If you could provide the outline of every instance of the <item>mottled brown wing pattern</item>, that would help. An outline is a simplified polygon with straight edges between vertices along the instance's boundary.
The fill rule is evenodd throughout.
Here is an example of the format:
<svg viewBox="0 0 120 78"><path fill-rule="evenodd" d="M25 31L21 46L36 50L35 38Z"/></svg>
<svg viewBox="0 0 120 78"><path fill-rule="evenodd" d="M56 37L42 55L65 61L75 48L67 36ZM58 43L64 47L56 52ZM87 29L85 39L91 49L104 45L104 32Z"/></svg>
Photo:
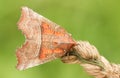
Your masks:
<svg viewBox="0 0 120 78"><path fill-rule="evenodd" d="M56 57L60 57L64 54L69 50L70 50L70 49L75 43L68 33L62 28L59 26L55 24L51 24L49 21L45 21L44 19L44 23L43 21L41 26L42 30L41 31L42 35L42 43L41 47L43 48L41 48L40 57L41 59L44 58L48 57L52 55L54 55Z"/></svg>
<svg viewBox="0 0 120 78"><path fill-rule="evenodd" d="M18 60L17 69L22 70L35 66L39 65L52 60L58 58L62 56L74 46L75 44L74 40L71 37L65 30L56 24L52 22L46 18L36 13L30 9L26 7L23 7L22 10L22 14L20 19L18 23L18 28L22 31L26 38L25 42L22 46L21 48L17 49L16 55Z"/></svg>

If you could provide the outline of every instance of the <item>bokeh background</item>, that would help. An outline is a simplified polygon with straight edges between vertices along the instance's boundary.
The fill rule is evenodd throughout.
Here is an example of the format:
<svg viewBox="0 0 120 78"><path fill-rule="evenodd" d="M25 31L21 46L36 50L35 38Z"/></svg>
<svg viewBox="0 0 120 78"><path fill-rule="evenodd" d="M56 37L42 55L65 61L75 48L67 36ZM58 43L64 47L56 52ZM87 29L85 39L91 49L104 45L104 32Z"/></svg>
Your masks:
<svg viewBox="0 0 120 78"><path fill-rule="evenodd" d="M72 34L73 38L77 40L84 40L88 41L96 46L101 54L102 55L106 57L110 62L120 63L120 0L0 0L0 78L92 78L94 77L88 75L81 66L77 65L71 65L62 63L58 58L57 60L41 65L37 66L27 70L21 71L16 70L15 66L16 66L17 61L16 60L15 52L17 48L21 46L21 43L22 45L24 41L24 37L21 32L21 31L18 30L17 25L17 21L19 20L20 14L20 8L23 6L27 6L31 8L35 11L55 22L65 28L68 32Z"/></svg>

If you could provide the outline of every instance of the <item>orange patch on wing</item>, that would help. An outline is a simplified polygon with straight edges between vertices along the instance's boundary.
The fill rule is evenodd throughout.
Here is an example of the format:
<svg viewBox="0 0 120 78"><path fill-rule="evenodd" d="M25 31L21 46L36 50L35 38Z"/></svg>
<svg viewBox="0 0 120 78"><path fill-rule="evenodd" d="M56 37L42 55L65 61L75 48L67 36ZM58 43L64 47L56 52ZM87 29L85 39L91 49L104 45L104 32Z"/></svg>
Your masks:
<svg viewBox="0 0 120 78"><path fill-rule="evenodd" d="M53 51L53 53L63 53L63 50L59 48L55 48Z"/></svg>
<svg viewBox="0 0 120 78"><path fill-rule="evenodd" d="M44 29L48 29L49 27L49 25L47 23L43 22L42 21L42 26Z"/></svg>
<svg viewBox="0 0 120 78"><path fill-rule="evenodd" d="M61 32L55 32L55 35L58 36L63 36L65 35Z"/></svg>
<svg viewBox="0 0 120 78"><path fill-rule="evenodd" d="M42 59L48 57L46 56L52 53L52 50L51 49L43 48L41 49L40 58Z"/></svg>
<svg viewBox="0 0 120 78"><path fill-rule="evenodd" d="M43 31L41 32L44 34L53 34L54 32L47 23L43 22L42 21L42 26L41 24L42 28Z"/></svg>
<svg viewBox="0 0 120 78"><path fill-rule="evenodd" d="M47 34L53 34L55 32L53 30L47 29L42 31L44 32L42 33Z"/></svg>

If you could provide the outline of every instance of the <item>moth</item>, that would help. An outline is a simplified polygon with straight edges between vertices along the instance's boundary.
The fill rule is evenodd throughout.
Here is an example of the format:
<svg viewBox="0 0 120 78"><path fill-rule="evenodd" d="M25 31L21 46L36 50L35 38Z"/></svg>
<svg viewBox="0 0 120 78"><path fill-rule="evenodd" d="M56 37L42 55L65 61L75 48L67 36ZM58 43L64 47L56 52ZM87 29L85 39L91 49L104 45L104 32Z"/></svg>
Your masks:
<svg viewBox="0 0 120 78"><path fill-rule="evenodd" d="M18 23L18 29L21 30L26 39L24 44L19 48L17 49L16 54L18 62L17 65L17 69L20 70L24 70L29 68L32 67L51 61L57 58L59 58L66 54L66 52L70 52L69 51L76 43L74 39L72 39L71 35L64 29L55 23L46 18L39 14L38 14L31 9L27 7L22 7L21 15L20 19Z"/></svg>

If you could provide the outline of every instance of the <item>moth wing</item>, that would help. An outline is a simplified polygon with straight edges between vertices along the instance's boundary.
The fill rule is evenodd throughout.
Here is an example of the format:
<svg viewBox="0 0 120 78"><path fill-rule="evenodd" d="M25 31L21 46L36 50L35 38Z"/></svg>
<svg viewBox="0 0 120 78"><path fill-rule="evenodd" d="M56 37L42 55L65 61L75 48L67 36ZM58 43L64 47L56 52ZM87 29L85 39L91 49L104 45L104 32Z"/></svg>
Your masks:
<svg viewBox="0 0 120 78"><path fill-rule="evenodd" d="M17 67L18 70L22 70L39 65L50 61L62 56L63 55L75 44L74 40L71 37L65 30L56 24L44 17L38 14L30 9L26 7L23 7L21 17L18 23L18 27L22 32L25 36L26 38L25 42L22 46L21 48L18 48L16 54L18 62Z"/></svg>

